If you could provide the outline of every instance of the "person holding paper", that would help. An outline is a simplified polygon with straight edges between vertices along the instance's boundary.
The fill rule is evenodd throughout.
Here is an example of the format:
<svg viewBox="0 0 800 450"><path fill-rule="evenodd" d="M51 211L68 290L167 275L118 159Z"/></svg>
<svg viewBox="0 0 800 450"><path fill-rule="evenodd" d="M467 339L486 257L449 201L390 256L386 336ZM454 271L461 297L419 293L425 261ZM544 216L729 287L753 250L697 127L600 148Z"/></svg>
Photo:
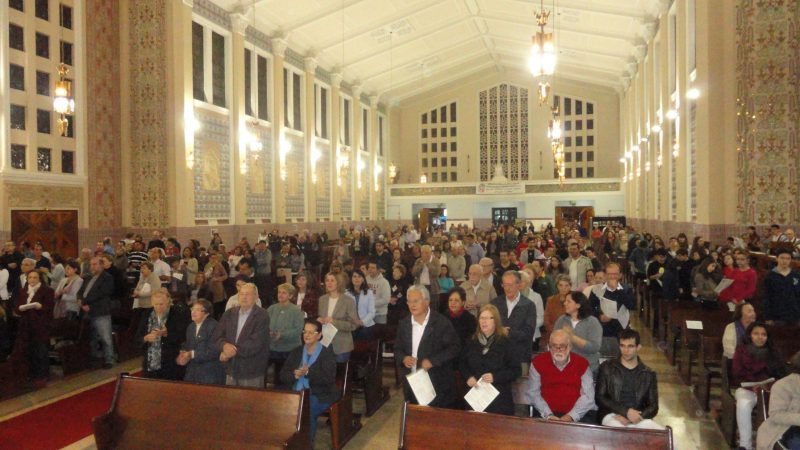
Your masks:
<svg viewBox="0 0 800 450"><path fill-rule="evenodd" d="M750 267L749 260L749 255L743 251L738 251L734 253L734 258L736 262L737 268L726 274L726 278L730 278L734 281L730 286L719 293L718 300L722 303L732 303L737 304L752 298L755 294L758 276L756 272Z"/></svg>
<svg viewBox="0 0 800 450"><path fill-rule="evenodd" d="M620 357L605 361L600 367L597 379L596 398L602 425L614 427L627 427L645 429L663 429L665 428L652 420L657 415L659 407L656 373L642 362L637 355L641 348L639 331L628 328L619 333L619 343Z"/></svg>
<svg viewBox="0 0 800 450"><path fill-rule="evenodd" d="M339 398L339 391L336 386L336 359L331 347L325 347L321 344L322 334L322 324L313 319L305 319L303 331L303 345L297 347L289 353L288 357L280 372L280 378L283 384L291 386L294 391L310 390L310 424L309 428L311 448L313 448L317 425L317 418Z"/></svg>
<svg viewBox="0 0 800 450"><path fill-rule="evenodd" d="M409 288L406 295L410 315L399 322L394 350L396 363L405 375L422 370L426 371L436 395L427 405L438 407L452 407L456 397L453 372L453 365L460 353L460 343L450 321L430 307L430 293L422 286L416 285ZM410 384L407 380L404 385L405 400L413 403L420 403L415 395Z"/></svg>
<svg viewBox="0 0 800 450"><path fill-rule="evenodd" d="M716 288L722 279L722 274L717 261L710 257L705 257L693 270L693 285L692 294L697 301L716 301L718 295Z"/></svg>
<svg viewBox="0 0 800 450"><path fill-rule="evenodd" d="M572 347L569 334L558 328L549 337L549 352L539 354L533 358L529 372L527 393L534 410L534 417L540 417L546 420L595 424L595 391L592 373L587 360L571 351Z"/></svg>
<svg viewBox="0 0 800 450"><path fill-rule="evenodd" d="M763 382L770 379L779 379L786 375L787 370L785 362L777 350L773 348L768 336L768 331L764 322L754 322L747 327L742 343L735 351L733 360L732 373L734 380L738 383L754 383ZM760 387L740 387L735 390L737 427L739 431L739 447L748 450L752 449L752 412L757 402L757 397L755 390Z"/></svg>
<svg viewBox="0 0 800 450"><path fill-rule="evenodd" d="M603 330L603 337L600 353L608 355L618 355L619 347L617 337L621 331L629 326L630 311L635 309L636 301L633 289L629 286L624 285L620 282L621 274L621 268L618 263L613 262L606 264L605 273L605 284L593 286L588 297L595 317L599 320Z"/></svg>
<svg viewBox="0 0 800 450"><path fill-rule="evenodd" d="M507 330L501 326L502 322L499 311L494 305L489 304L481 307L478 319L478 328L473 335L466 343L459 360L459 369L468 387L481 391L483 383L491 384L499 393L483 411L497 414L514 415L514 407L511 388L511 383L521 375L521 367L514 357Z"/></svg>
<svg viewBox="0 0 800 450"><path fill-rule="evenodd" d="M346 276L342 274L327 273L324 280L326 292L319 300L318 321L323 325L330 325L336 328L336 333L331 343L332 350L336 356L336 362L345 362L349 360L350 354L354 348L352 332L360 326L360 322L355 301L351 296L345 293L346 283Z"/></svg>
<svg viewBox="0 0 800 450"><path fill-rule="evenodd" d="M50 336L49 327L53 313L54 303L54 291L47 285L41 282L41 276L38 271L32 270L27 273L26 286L17 292L13 314L19 317L17 325L17 345L21 345L30 365L30 371L29 376L36 387L44 387L49 376L49 366L48 349Z"/></svg>

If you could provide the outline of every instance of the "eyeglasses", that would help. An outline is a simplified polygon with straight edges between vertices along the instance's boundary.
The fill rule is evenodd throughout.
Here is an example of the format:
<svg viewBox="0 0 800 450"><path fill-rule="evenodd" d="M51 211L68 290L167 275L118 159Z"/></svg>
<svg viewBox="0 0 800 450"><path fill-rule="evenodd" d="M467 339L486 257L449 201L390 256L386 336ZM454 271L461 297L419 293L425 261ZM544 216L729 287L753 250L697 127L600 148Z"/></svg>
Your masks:
<svg viewBox="0 0 800 450"><path fill-rule="evenodd" d="M555 345L552 344L548 346L551 350L560 351L564 351L568 349L569 348L569 344Z"/></svg>
<svg viewBox="0 0 800 450"><path fill-rule="evenodd" d="M310 331L304 330L303 333L305 335L314 335L320 332L316 331Z"/></svg>

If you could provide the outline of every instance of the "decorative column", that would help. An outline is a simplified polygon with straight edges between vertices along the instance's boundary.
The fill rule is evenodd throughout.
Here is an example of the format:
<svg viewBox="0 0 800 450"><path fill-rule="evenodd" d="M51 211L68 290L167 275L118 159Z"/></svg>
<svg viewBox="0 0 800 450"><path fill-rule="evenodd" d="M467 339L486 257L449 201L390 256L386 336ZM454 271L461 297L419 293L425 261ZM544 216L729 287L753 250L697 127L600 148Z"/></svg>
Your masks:
<svg viewBox="0 0 800 450"><path fill-rule="evenodd" d="M331 205L332 221L341 221L341 191L337 185L337 158L342 139L341 134L341 123L342 119L340 112L342 73L338 72L331 73L331 99L330 106L331 122L330 139L331 141L329 162L328 167L320 169L328 170L331 175L328 179L331 187Z"/></svg>
<svg viewBox="0 0 800 450"><path fill-rule="evenodd" d="M273 165L274 170L272 175L274 191L274 198L273 221L276 223L285 223L285 188L281 178L280 155L282 151L281 145L283 141L282 137L284 128L285 112L283 108L284 93L283 88L283 74L285 53L287 46L287 41L283 38L277 37L272 39L273 61L273 115Z"/></svg>
<svg viewBox="0 0 800 450"><path fill-rule="evenodd" d="M359 171L358 164L358 154L362 150L360 138L361 134L361 109L362 105L360 99L362 89L362 85L356 81L351 88L353 98L351 110L351 131L353 137L351 143L350 162L349 164L351 176L351 193L352 203L351 212L352 220L356 221L361 219L360 209L361 199L361 189L358 188ZM362 178L362 189L363 187L363 176Z"/></svg>
<svg viewBox="0 0 800 450"><path fill-rule="evenodd" d="M230 110L232 127L232 146L233 152L232 159L232 188L231 192L232 202L232 223L241 225L246 223L246 188L248 173L248 156L249 134L247 126L247 118L244 106L245 91L244 86L244 37L248 25L244 13L232 13L230 17L233 31L231 38L231 45L232 67L231 74L232 82ZM255 87L255 82L250 84Z"/></svg>
<svg viewBox="0 0 800 450"><path fill-rule="evenodd" d="M305 183L305 222L312 222L316 221L316 185L312 176L313 170L319 170L319 168L311 168L315 164L314 157L315 152L322 151L316 148L316 123L315 82L317 62L315 55L311 54L304 59L305 65L305 113L307 126L305 128L304 140L307 151L305 153L306 156L304 161L306 178L303 182Z"/></svg>
<svg viewBox="0 0 800 450"><path fill-rule="evenodd" d="M370 139L369 177L369 182L367 188L369 193L370 205L370 220L377 220L377 198L379 194L375 189L376 177L378 174L376 169L379 162L378 159L379 136L378 105L379 96L374 94L369 97L370 101L370 115L369 119L371 123L370 127L372 132Z"/></svg>

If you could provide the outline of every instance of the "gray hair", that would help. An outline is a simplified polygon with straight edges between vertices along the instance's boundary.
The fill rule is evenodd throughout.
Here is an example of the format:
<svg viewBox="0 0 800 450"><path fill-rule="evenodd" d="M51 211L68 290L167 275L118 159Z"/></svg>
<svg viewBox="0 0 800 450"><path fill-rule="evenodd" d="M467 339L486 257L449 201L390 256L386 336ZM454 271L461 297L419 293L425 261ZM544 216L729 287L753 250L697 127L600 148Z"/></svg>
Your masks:
<svg viewBox="0 0 800 450"><path fill-rule="evenodd" d="M422 294L424 300L430 301L430 294L428 290L428 289L421 285L413 285L408 288L408 289L406 294L408 299L409 296L410 298L411 293L414 292L418 292Z"/></svg>
<svg viewBox="0 0 800 450"><path fill-rule="evenodd" d="M501 279L507 277L514 277L517 283L519 283L522 279L520 274L519 271L515 270L506 270L502 275Z"/></svg>

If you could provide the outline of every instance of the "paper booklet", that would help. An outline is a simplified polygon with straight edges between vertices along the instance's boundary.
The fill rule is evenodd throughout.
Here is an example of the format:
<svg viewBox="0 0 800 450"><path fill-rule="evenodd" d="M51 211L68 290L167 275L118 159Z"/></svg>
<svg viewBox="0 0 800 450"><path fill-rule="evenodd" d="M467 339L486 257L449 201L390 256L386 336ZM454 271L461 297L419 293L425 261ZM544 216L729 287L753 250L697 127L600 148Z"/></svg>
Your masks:
<svg viewBox="0 0 800 450"><path fill-rule="evenodd" d="M336 334L337 334L338 330L332 323L327 323L322 326L322 332L323 336L321 342L323 346L328 347L331 343Z"/></svg>
<svg viewBox="0 0 800 450"><path fill-rule="evenodd" d="M727 278L723 278L715 288L714 291L715 293L719 294L724 290L733 284L734 280Z"/></svg>
<svg viewBox="0 0 800 450"><path fill-rule="evenodd" d="M692 330L703 330L703 325L702 321L690 320L686 320L686 325L687 329Z"/></svg>
<svg viewBox="0 0 800 450"><path fill-rule="evenodd" d="M431 403L436 396L436 393L431 381L430 377L427 371L423 369L419 369L414 372L406 376L409 384L416 398L419 405L426 406Z"/></svg>
<svg viewBox="0 0 800 450"><path fill-rule="evenodd" d="M499 395L499 391L490 383L480 380L479 379L475 386L465 395L465 399L474 411L483 412L494 400Z"/></svg>
<svg viewBox="0 0 800 450"><path fill-rule="evenodd" d="M38 302L33 302L19 306L19 310L22 311L26 311L31 309L35 309L37 306L41 306L42 305Z"/></svg>
<svg viewBox="0 0 800 450"><path fill-rule="evenodd" d="M740 386L745 388L749 387L753 387L766 385L774 382L775 380L776 379L771 377L765 380L756 382L741 382Z"/></svg>

